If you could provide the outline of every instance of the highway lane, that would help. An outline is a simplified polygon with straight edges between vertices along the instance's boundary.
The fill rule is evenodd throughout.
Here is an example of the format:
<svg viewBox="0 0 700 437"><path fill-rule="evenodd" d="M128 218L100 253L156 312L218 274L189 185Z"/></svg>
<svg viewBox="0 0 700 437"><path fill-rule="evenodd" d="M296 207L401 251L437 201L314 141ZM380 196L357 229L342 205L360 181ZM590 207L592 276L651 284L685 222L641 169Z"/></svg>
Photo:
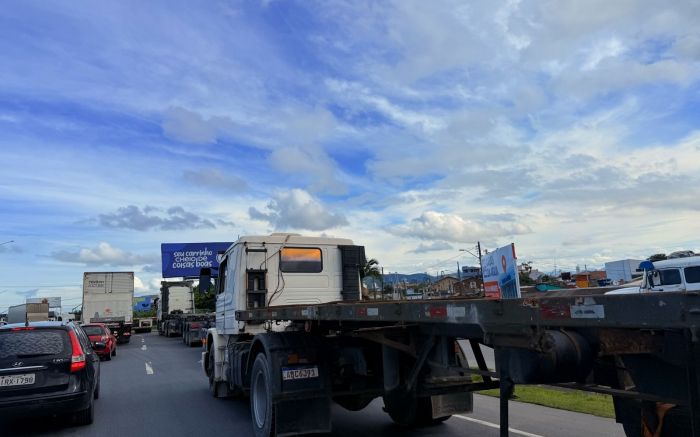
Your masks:
<svg viewBox="0 0 700 437"><path fill-rule="evenodd" d="M200 366L200 348L186 348L178 339L160 337L156 334L134 335L131 344L121 346L115 359L109 362L102 362L101 395L97 402L95 424L87 427L73 427L58 419L45 419L13 422L10 429L0 429L1 436L90 436L119 437L139 435L160 436L225 436L234 434L238 437L252 436L248 401L236 399L213 399L208 392L206 380ZM333 436L354 437L358 435L395 437L428 436L463 437L470 436L483 437L498 436L498 399L479 396L475 398L475 413L453 418L440 425L413 430L406 430L395 426L382 410L382 400L376 400L367 408L359 412L350 412L333 405ZM587 437L591 435L616 437L624 435L620 427L611 420L511 401L511 423L513 436L546 436Z"/></svg>

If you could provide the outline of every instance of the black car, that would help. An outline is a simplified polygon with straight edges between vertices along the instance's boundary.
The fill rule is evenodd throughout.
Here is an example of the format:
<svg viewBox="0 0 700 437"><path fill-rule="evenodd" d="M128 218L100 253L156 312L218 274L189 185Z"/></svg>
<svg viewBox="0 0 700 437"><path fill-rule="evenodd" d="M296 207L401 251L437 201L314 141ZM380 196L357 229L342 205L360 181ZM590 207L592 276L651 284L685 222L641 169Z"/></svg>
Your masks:
<svg viewBox="0 0 700 437"><path fill-rule="evenodd" d="M94 411L93 403L99 396L100 362L87 336L81 328L71 322L35 322L27 324L11 324L0 327L0 418L35 416L72 415L78 424L85 425L93 422ZM96 350L105 345L97 343Z"/></svg>

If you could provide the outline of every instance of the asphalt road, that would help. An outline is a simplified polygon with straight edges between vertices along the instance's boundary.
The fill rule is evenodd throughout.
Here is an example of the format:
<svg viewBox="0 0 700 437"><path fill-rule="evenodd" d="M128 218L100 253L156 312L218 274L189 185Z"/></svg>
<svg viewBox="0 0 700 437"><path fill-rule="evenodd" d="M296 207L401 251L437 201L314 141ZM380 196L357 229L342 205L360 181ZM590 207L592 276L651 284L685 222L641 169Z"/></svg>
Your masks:
<svg viewBox="0 0 700 437"><path fill-rule="evenodd" d="M160 337L156 334L134 335L131 344L119 346L117 357L109 362L102 362L101 395L96 404L96 416L94 425L83 427L70 426L60 419L41 419L10 422L9 429L0 429L0 436L94 436L107 437L144 436L154 437L165 436L227 436L252 437L249 406L246 400L212 398L208 392L206 379L200 367L200 348L186 348L178 339ZM382 410L382 400L376 400L361 412L349 412L337 406L333 407L333 437L381 436L421 437L436 436L446 437L469 436L483 437L498 436L498 399L476 395L474 414L455 416L440 425L413 430L406 430L395 426ZM528 437L545 436L587 437L592 436L624 436L621 427L608 419L515 402L511 402L511 435Z"/></svg>

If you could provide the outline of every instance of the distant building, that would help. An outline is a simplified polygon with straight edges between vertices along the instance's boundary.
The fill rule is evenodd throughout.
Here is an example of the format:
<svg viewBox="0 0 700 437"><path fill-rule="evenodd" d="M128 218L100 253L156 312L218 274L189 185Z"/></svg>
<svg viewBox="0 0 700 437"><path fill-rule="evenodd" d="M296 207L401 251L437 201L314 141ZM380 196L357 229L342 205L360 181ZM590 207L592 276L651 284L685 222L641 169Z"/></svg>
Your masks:
<svg viewBox="0 0 700 437"><path fill-rule="evenodd" d="M432 289L440 293L449 293L453 292L455 283L459 282L458 279L451 276L444 276L432 284Z"/></svg>
<svg viewBox="0 0 700 437"><path fill-rule="evenodd" d="M605 270L607 277L613 281L620 281L629 282L635 277L639 276L641 273L637 271L642 260L628 259L620 260L605 263Z"/></svg>
<svg viewBox="0 0 700 437"><path fill-rule="evenodd" d="M455 295L459 295L466 296L478 294L482 291L483 282L481 276L477 277L467 278L453 284L453 291Z"/></svg>
<svg viewBox="0 0 700 437"><path fill-rule="evenodd" d="M461 269L461 279L480 278L481 276L481 270L479 267L467 266L462 266Z"/></svg>
<svg viewBox="0 0 700 437"><path fill-rule="evenodd" d="M576 288L581 288L598 287L599 283L598 281L607 279L606 276L606 272L601 270L594 271L582 271L572 275L572 277L576 284Z"/></svg>

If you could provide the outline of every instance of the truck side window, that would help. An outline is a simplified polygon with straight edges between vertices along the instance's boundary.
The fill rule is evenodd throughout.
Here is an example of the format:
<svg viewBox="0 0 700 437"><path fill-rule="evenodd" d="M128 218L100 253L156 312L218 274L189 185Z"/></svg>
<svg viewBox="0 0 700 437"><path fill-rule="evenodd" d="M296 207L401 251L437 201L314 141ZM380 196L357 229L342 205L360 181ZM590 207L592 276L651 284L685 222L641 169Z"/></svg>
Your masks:
<svg viewBox="0 0 700 437"><path fill-rule="evenodd" d="M216 283L216 288L217 294L219 294L223 293L225 285L226 274L227 266L227 259L220 264L218 277Z"/></svg>
<svg viewBox="0 0 700 437"><path fill-rule="evenodd" d="M691 267L687 267L684 269L685 277L687 283L700 283L700 266L693 266Z"/></svg>
<svg viewBox="0 0 700 437"><path fill-rule="evenodd" d="M285 247L280 250L280 257L279 270L285 273L320 273L323 269L322 256L320 248L301 248Z"/></svg>
<svg viewBox="0 0 700 437"><path fill-rule="evenodd" d="M659 270L661 278L661 283L658 285L675 285L681 283L681 277L679 269L666 269L664 270Z"/></svg>

